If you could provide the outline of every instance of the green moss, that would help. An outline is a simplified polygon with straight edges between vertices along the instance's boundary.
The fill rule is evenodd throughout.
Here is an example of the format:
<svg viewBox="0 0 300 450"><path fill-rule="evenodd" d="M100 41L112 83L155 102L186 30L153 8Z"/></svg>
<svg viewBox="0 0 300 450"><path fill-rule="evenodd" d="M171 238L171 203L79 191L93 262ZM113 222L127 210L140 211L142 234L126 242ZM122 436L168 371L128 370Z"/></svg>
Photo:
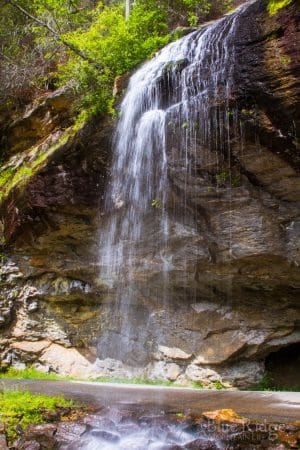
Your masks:
<svg viewBox="0 0 300 450"><path fill-rule="evenodd" d="M274 15L281 9L289 5L292 1L293 0L268 0L268 4L267 8L270 15Z"/></svg>
<svg viewBox="0 0 300 450"><path fill-rule="evenodd" d="M14 173L14 169L12 168L7 168L9 169L2 170L0 173L0 187L6 184L8 180L12 177Z"/></svg>
<svg viewBox="0 0 300 450"><path fill-rule="evenodd" d="M68 401L61 397L50 397L43 395L34 395L26 391L18 391L8 390L0 393L0 420L4 424L7 436L9 441L13 440L17 435L16 430L20 426L24 429L31 424L39 424L45 422L43 415L47 412L54 411L60 407L69 407L73 406L73 401Z"/></svg>
<svg viewBox="0 0 300 450"><path fill-rule="evenodd" d="M42 168L53 153L68 142L83 126L85 122L83 122L74 127L68 128L57 142L51 146L45 151L38 146L35 149L35 157L30 161L26 161L19 167L10 167L1 171L0 174L0 203L7 198L11 191L16 188L21 188L26 185L35 174ZM30 149L30 153L32 154L34 149Z"/></svg>
<svg viewBox="0 0 300 450"><path fill-rule="evenodd" d="M18 185L26 184L27 180L31 177L33 172L31 167L24 165L19 168L10 168L5 170L0 173L0 202L4 200L8 195L11 191L14 188Z"/></svg>
<svg viewBox="0 0 300 450"><path fill-rule="evenodd" d="M24 165L19 168L10 168L5 170L0 173L0 202L7 197L9 193L14 187L18 185L25 184L31 177L33 173L32 168L26 165Z"/></svg>
<svg viewBox="0 0 300 450"><path fill-rule="evenodd" d="M281 56L280 59L281 66L282 65L285 67L289 66L291 63L291 58L288 56Z"/></svg>
<svg viewBox="0 0 300 450"><path fill-rule="evenodd" d="M21 182L25 181L29 178L31 177L33 172L31 167L26 166L22 166L19 170L16 171L11 182L13 186L14 186Z"/></svg>

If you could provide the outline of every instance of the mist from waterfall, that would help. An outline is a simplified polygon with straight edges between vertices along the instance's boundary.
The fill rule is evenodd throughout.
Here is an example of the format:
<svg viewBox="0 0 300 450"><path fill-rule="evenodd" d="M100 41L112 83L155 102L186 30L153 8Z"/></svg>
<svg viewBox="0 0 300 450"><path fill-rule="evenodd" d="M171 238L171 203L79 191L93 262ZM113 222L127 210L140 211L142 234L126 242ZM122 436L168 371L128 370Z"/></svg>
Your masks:
<svg viewBox="0 0 300 450"><path fill-rule="evenodd" d="M139 309L139 305L143 305L143 295L139 289L139 284L144 282L144 270L149 267L163 279L163 288L158 288L157 301L162 305L169 300L168 281L172 267L172 257L168 247L171 229L177 225L171 217L172 203L170 196L169 171L173 163L173 148L179 149L182 178L186 184L195 171L195 166L225 154L230 160L229 127L230 116L229 105L232 95L233 69L235 54L234 38L236 21L240 13L240 9L234 13L165 47L150 61L146 63L132 76L124 99L120 108L119 119L114 141L111 179L106 193L105 216L101 224L100 261L102 282L107 285L114 299L114 305L111 309L110 330L103 333L98 342L98 354L101 359L108 357L136 364L144 364L140 357L141 349L148 353L164 343L158 326L146 309ZM184 224L187 207L185 203L181 216ZM139 314L143 316L142 327L137 318ZM220 100L225 98L225 108Z"/></svg>

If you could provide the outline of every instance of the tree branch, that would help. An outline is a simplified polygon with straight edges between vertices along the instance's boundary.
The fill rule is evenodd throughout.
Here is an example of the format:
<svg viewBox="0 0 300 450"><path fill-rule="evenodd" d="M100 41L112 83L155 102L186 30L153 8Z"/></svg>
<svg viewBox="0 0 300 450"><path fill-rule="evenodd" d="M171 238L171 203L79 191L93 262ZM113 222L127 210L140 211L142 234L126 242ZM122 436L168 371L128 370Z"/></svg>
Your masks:
<svg viewBox="0 0 300 450"><path fill-rule="evenodd" d="M24 15L28 18L41 26L45 28L59 41L65 46L67 47L81 58L87 61L92 65L98 70L102 68L102 66L83 52L75 45L70 43L63 38L59 32L54 29L45 22L38 18L34 16L15 1L13 0L6 0L6 2L12 6L17 9Z"/></svg>
<svg viewBox="0 0 300 450"><path fill-rule="evenodd" d="M55 30L51 27L45 22L34 16L29 12L23 8L23 7L13 0L7 0L7 3L19 10L22 13L28 18L35 22L44 27L58 38L60 37L56 30Z"/></svg>

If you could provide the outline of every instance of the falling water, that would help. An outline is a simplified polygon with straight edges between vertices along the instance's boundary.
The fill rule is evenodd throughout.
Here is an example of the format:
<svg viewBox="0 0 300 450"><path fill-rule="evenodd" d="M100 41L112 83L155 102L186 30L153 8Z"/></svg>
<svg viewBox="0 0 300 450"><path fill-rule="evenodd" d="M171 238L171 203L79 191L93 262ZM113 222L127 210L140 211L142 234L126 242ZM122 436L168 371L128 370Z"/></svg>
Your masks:
<svg viewBox="0 0 300 450"><path fill-rule="evenodd" d="M218 434L212 428L209 424L204 424L198 425L191 420L181 420L171 415L157 414L148 414L144 412L138 418L128 410L124 412L117 409L112 409L106 408L96 415L85 418L89 425L86 431L73 443L61 446L58 450L168 450L182 450L186 448L192 449L213 450L222 450L225 448Z"/></svg>
<svg viewBox="0 0 300 450"><path fill-rule="evenodd" d="M196 31L164 48L150 61L145 64L132 76L120 110L120 116L115 136L111 180L106 195L106 216L102 224L100 250L101 278L109 288L115 299L110 318L110 330L104 332L98 343L98 353L101 358L109 357L138 364L142 348L154 349L161 343L159 331L150 317L143 317L143 328L137 321L140 291L138 287L149 267L163 278L163 286L158 295L161 304L168 301L168 275L172 267L172 254L169 248L169 239L174 223L170 215L171 205L169 179L169 173L176 164L181 166L184 195L190 177L202 161L219 158L226 157L230 160L229 129L230 113L229 109L233 96L233 69L235 54L234 40L236 22L242 9L201 30ZM186 216L187 201L180 216L183 224ZM147 310L141 310L140 315L147 316Z"/></svg>

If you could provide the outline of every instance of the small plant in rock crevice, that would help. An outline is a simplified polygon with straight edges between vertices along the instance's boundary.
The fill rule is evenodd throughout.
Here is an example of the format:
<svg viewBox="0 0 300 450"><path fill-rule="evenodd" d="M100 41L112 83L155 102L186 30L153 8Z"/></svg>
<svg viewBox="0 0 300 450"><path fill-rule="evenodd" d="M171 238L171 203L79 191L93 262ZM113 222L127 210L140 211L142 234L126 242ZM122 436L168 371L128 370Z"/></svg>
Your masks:
<svg viewBox="0 0 300 450"><path fill-rule="evenodd" d="M288 6L292 1L293 0L268 0L268 4L267 7L268 11L271 16L277 14L278 11L283 8Z"/></svg>
<svg viewBox="0 0 300 450"><path fill-rule="evenodd" d="M161 201L158 199L153 199L151 203L151 205L152 207L157 209L161 209L162 207Z"/></svg>
<svg viewBox="0 0 300 450"><path fill-rule="evenodd" d="M236 175L238 176L234 176L232 179L231 184L232 187L236 187L240 186L241 182L241 178L240 175Z"/></svg>
<svg viewBox="0 0 300 450"><path fill-rule="evenodd" d="M229 180L230 176L228 172L227 171L224 171L217 173L215 176L216 181L218 185L224 184L225 183Z"/></svg>

